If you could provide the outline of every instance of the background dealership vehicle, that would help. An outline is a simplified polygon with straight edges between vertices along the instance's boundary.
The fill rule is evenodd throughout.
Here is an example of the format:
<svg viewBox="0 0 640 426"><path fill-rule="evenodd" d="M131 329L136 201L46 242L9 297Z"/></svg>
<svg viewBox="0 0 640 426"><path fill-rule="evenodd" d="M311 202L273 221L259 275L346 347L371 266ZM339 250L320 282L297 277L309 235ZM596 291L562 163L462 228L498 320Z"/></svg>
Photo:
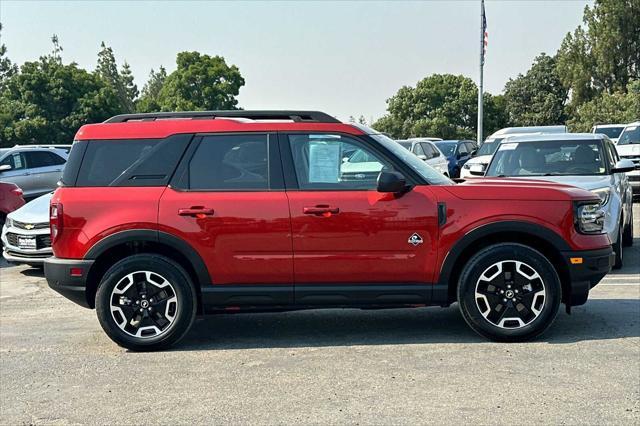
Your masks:
<svg viewBox="0 0 640 426"><path fill-rule="evenodd" d="M505 138L509 136L517 136L531 134L564 133L568 131L566 126L562 125L556 126L515 127L504 128L494 133L485 140L480 146L474 157L465 163L461 170L460 178L468 178L472 177L471 168L478 169L484 172L500 142Z"/></svg>
<svg viewBox="0 0 640 426"><path fill-rule="evenodd" d="M30 200L55 189L67 159L69 147L64 145L54 145L50 146L18 146L0 149L0 180L14 183L22 189L26 200Z"/></svg>
<svg viewBox="0 0 640 426"><path fill-rule="evenodd" d="M611 140L603 134L562 134L509 137L502 141L486 172L486 177L514 177L550 181L578 187L588 190L599 196L605 213L604 228L608 234L616 254L615 268L621 268L623 261L623 246L632 246L633 239L632 190L625 172L633 169L633 163L629 160L620 159Z"/></svg>
<svg viewBox="0 0 640 426"><path fill-rule="evenodd" d="M635 170L628 173L627 175L632 187L634 195L640 195L640 121L627 125L621 134L616 145L616 149L621 158L633 161L635 166Z"/></svg>
<svg viewBox="0 0 640 426"><path fill-rule="evenodd" d="M53 193L49 193L37 198L11 213L7 217L3 228L1 237L3 244L3 256L8 262L28 264L34 266L39 266L43 264L44 259L52 255L49 221L49 204Z"/></svg>
<svg viewBox="0 0 640 426"><path fill-rule="evenodd" d="M22 190L15 184L8 182L0 182L0 228L4 225L7 214L8 214L25 204Z"/></svg>
<svg viewBox="0 0 640 426"><path fill-rule="evenodd" d="M433 142L447 159L448 163L449 177L456 178L460 177L460 172L463 166L476 152L478 148L474 141L468 140L445 140Z"/></svg>
<svg viewBox="0 0 640 426"><path fill-rule="evenodd" d="M619 136L626 126L626 124L600 124L592 127L592 133L596 133L603 134L610 138L614 143L617 143Z"/></svg>
<svg viewBox="0 0 640 426"><path fill-rule="evenodd" d="M449 173L448 162L446 157L429 138L415 138L417 139L401 140L397 140L398 143L405 148L413 153L427 164L446 176L450 176Z"/></svg>
<svg viewBox="0 0 640 426"><path fill-rule="evenodd" d="M50 219L54 257L45 260L45 274L50 287L80 305L96 309L101 326L116 343L134 350L158 349L176 343L190 328L197 313L300 309L327 307L413 307L427 305L447 306L456 301L466 322L477 332L494 340L517 341L536 337L551 325L562 301L568 307L586 303L590 289L610 270L613 256L608 236L604 232L599 197L588 191L554 183L501 179L473 180L457 185L388 137L360 125L345 124L324 113L305 111L211 111L125 115L79 129L60 185L51 200ZM343 176L343 153L361 150L380 164L378 176Z"/></svg>

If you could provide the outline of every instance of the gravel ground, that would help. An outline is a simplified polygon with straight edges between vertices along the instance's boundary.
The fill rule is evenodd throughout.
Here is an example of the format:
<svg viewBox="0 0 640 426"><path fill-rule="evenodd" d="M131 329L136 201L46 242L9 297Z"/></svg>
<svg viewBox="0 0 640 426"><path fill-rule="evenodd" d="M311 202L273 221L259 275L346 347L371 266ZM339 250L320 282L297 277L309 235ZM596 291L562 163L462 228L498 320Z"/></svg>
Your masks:
<svg viewBox="0 0 640 426"><path fill-rule="evenodd" d="M198 321L186 339L171 351L156 353L132 353L113 344L102 331L93 312L77 306L48 289L40 271L21 266L0 265L0 424L89 424L296 423L322 424L473 423L640 424L640 238L635 239L634 247L626 251L626 267L607 276L592 292L588 303L568 315L561 311L553 327L537 341L523 344L490 343L475 335L465 324L456 307L369 311L353 310L325 310L272 314L249 314L209 317ZM636 217L636 237L640 237L640 217Z"/></svg>

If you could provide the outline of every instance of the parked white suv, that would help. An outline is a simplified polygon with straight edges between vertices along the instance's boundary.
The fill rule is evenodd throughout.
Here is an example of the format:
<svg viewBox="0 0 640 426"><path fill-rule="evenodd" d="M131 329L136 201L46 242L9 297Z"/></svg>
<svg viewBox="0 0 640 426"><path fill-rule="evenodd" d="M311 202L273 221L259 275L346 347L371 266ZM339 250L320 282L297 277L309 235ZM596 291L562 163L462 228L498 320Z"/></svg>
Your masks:
<svg viewBox="0 0 640 426"><path fill-rule="evenodd" d="M616 148L619 155L622 159L627 159L633 161L635 169L627 174L629 180L632 187L633 193L635 196L640 195L640 121L628 124L620 135Z"/></svg>
<svg viewBox="0 0 640 426"><path fill-rule="evenodd" d="M449 176L448 162L447 158L432 141L433 138L412 138L414 139L402 140L397 140L398 143L424 161L430 166L446 176Z"/></svg>
<svg viewBox="0 0 640 426"><path fill-rule="evenodd" d="M502 129L494 133L485 140L476 153L475 157L466 162L462 168L459 176L464 179L472 177L471 168L482 171L486 170L486 166L489 164L494 153L501 141L507 137L532 134L561 133L567 133L567 126L561 125L555 126L518 127L511 127Z"/></svg>
<svg viewBox="0 0 640 426"><path fill-rule="evenodd" d="M535 135L506 138L499 146L485 174L486 177L514 177L527 179L544 180L574 186L591 191L600 197L602 207L605 213L604 229L608 234L616 255L615 268L621 268L623 260L623 246L630 246L633 242L632 190L625 172L633 170L634 165L630 160L620 159L612 141L604 135L584 133L577 134Z"/></svg>
<svg viewBox="0 0 640 426"><path fill-rule="evenodd" d="M603 134L610 138L616 144L621 133L625 129L626 124L600 124L592 127L592 133L596 133Z"/></svg>

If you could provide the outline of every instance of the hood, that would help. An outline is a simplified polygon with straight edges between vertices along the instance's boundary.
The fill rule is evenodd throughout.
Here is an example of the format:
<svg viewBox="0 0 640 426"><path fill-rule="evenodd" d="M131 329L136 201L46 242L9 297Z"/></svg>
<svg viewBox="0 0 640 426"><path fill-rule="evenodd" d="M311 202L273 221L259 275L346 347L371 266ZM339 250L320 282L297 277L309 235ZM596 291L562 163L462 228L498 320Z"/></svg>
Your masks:
<svg viewBox="0 0 640 426"><path fill-rule="evenodd" d="M528 177L523 175L513 179L519 180L552 182L565 185L573 186L587 190L592 190L611 186L611 175L589 176L572 176L536 176Z"/></svg>
<svg viewBox="0 0 640 426"><path fill-rule="evenodd" d="M590 200L599 201L599 197L586 190L568 185L540 180L512 178L475 178L464 181L463 183L445 187L451 194L459 198L469 200L497 200L501 201L510 200L540 200L557 201Z"/></svg>
<svg viewBox="0 0 640 426"><path fill-rule="evenodd" d="M616 149L619 155L622 156L636 155L640 156L640 144L627 144L623 145L616 145Z"/></svg>
<svg viewBox="0 0 640 426"><path fill-rule="evenodd" d="M37 198L18 209L8 215L8 217L19 222L32 223L41 223L49 221L49 206L53 193L48 193Z"/></svg>
<svg viewBox="0 0 640 426"><path fill-rule="evenodd" d="M493 155L482 155L484 156L479 156L473 157L466 162L465 164L486 164L490 163L491 159L492 159Z"/></svg>

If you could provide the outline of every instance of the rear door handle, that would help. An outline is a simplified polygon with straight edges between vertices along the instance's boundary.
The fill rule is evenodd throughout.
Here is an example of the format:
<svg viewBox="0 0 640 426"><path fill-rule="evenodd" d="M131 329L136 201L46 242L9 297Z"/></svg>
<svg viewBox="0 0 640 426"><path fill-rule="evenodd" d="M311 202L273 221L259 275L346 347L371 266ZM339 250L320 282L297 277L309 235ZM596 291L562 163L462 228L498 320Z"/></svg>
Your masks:
<svg viewBox="0 0 640 426"><path fill-rule="evenodd" d="M327 205L317 205L312 207L304 207L303 212L304 214L328 217L334 214L339 214L339 208Z"/></svg>
<svg viewBox="0 0 640 426"><path fill-rule="evenodd" d="M189 216L193 217L202 218L213 215L215 210L207 208L200 206L194 206L190 208L180 208L178 211L178 215L183 216Z"/></svg>

